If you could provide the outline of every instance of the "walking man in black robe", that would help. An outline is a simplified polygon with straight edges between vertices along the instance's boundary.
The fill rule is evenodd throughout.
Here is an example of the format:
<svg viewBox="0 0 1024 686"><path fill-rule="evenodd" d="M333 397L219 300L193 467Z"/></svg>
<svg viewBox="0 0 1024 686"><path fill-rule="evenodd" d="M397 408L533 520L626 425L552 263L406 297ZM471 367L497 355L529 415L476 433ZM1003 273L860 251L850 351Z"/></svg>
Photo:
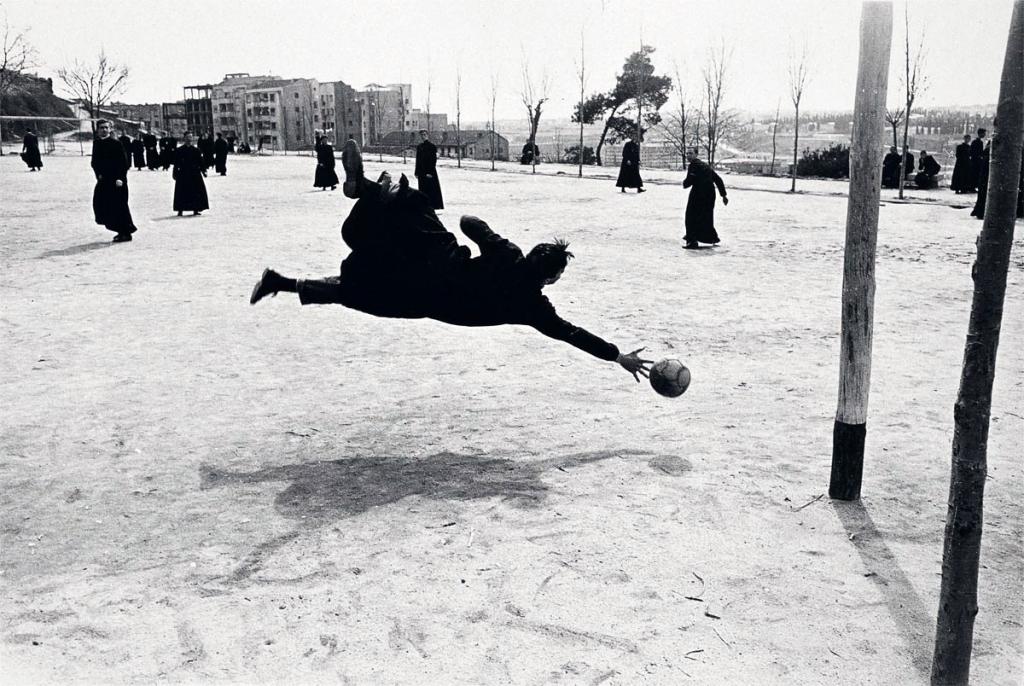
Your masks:
<svg viewBox="0 0 1024 686"><path fill-rule="evenodd" d="M124 149L126 157L128 161L130 170L132 158L132 140L123 129L120 131L120 135L117 140L120 142Z"/></svg>
<svg viewBox="0 0 1024 686"><path fill-rule="evenodd" d="M728 205L728 197L721 177L705 162L693 154L689 157L689 166L687 175L683 183L684 188L691 188L688 198L685 213L685 222L684 249L697 249L700 243L718 244L720 240L714 225L714 208L716 200L716 187L724 205Z"/></svg>
<svg viewBox="0 0 1024 686"><path fill-rule="evenodd" d="M184 211L192 211L193 215L198 215L203 211L209 208L207 192L203 178L206 176L201 153L192 143L192 132L186 131L184 135L184 144L174 152L174 163L172 175L175 182L173 208L180 217Z"/></svg>
<svg viewBox="0 0 1024 686"><path fill-rule="evenodd" d="M435 210L444 208L443 199L436 168L437 158L437 148L429 139L428 131L424 129L419 131L422 140L416 147L416 158L414 174L417 178L419 190L429 198L431 205Z"/></svg>
<svg viewBox="0 0 1024 686"><path fill-rule="evenodd" d="M950 187L956 194L970 193L974 190L970 185L970 144L971 138L969 134L963 135L963 142L957 145L955 149L955 160Z"/></svg>
<svg viewBox="0 0 1024 686"><path fill-rule="evenodd" d="M145 149L146 165L149 170L157 170L160 165L159 154L157 149L158 141L155 135L150 131L143 136L143 142Z"/></svg>
<svg viewBox="0 0 1024 686"><path fill-rule="evenodd" d="M385 173L378 184L364 179L357 145L351 140L342 152L346 175L345 194L358 199L342 227L342 237L353 251L342 263L340 275L314 280L296 280L267 269L254 288L249 302L253 303L279 292L297 292L301 304L339 304L381 317L428 318L459 326L527 325L556 340L564 341L598 358L617 362L639 381L639 375L647 376L651 362L637 357L642 348L623 355L616 346L562 319L541 290L559 279L571 256L565 242L542 243L525 255L516 245L492 232L484 222L474 217L463 217L460 228L480 247L481 255L475 259L439 221L426 195L409 187L404 175L396 191Z"/></svg>
<svg viewBox="0 0 1024 686"><path fill-rule="evenodd" d="M222 176L226 176L226 162L229 150L229 143L223 137L221 133L217 133L214 145L214 157L215 171Z"/></svg>
<svg viewBox="0 0 1024 686"><path fill-rule="evenodd" d="M145 149L142 137L138 135L132 142L131 146L132 152L133 164L140 172L145 165Z"/></svg>
<svg viewBox="0 0 1024 686"><path fill-rule="evenodd" d="M924 150L922 150L918 161L919 167L919 171L915 176L915 184L920 189L930 189L936 186L935 178L941 171L941 167L935 159Z"/></svg>
<svg viewBox="0 0 1024 686"><path fill-rule="evenodd" d="M332 191L336 189L339 180L335 170L336 164L333 147L326 136L318 137L318 142L316 147L317 165L315 171L314 186L323 190L329 187Z"/></svg>
<svg viewBox="0 0 1024 686"><path fill-rule="evenodd" d="M891 146L889 153L886 154L883 160L882 175L882 186L885 188L897 188L899 184L899 177L900 155L898 154L896 146Z"/></svg>
<svg viewBox="0 0 1024 686"><path fill-rule="evenodd" d="M27 129L23 139L23 150L21 154L22 159L32 172L40 170L43 166L39 146L38 138L31 129Z"/></svg>
<svg viewBox="0 0 1024 686"><path fill-rule="evenodd" d="M115 233L114 242L126 242L132 240L132 234L137 230L134 225L128 204L129 194L127 180L129 163L122 144L111 136L111 125L109 121L100 120L97 125L98 135L93 144L91 159L91 166L97 178L93 196L93 208L96 223Z"/></svg>
<svg viewBox="0 0 1024 686"><path fill-rule="evenodd" d="M971 142L970 149L971 173L970 180L972 189L980 189L980 184L983 167L987 177L987 166L988 160L985 154L986 144L985 138L988 131L984 128L977 129L977 137Z"/></svg>
<svg viewBox="0 0 1024 686"><path fill-rule="evenodd" d="M627 188L636 188L638 193L645 192L639 170L640 162L640 149L638 144L633 137L629 137L622 150L622 156L619 174L617 179L616 186L620 188L621 192L625 193Z"/></svg>

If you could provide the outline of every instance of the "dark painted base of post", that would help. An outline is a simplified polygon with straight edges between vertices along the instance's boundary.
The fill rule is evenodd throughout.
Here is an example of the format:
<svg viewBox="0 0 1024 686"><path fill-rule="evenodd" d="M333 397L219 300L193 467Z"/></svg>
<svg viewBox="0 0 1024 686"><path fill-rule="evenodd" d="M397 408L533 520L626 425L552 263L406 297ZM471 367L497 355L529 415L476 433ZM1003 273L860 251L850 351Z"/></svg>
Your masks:
<svg viewBox="0 0 1024 686"><path fill-rule="evenodd" d="M860 496L863 468L866 424L852 425L838 421L834 422L833 447L829 493L830 498L840 500L858 500Z"/></svg>

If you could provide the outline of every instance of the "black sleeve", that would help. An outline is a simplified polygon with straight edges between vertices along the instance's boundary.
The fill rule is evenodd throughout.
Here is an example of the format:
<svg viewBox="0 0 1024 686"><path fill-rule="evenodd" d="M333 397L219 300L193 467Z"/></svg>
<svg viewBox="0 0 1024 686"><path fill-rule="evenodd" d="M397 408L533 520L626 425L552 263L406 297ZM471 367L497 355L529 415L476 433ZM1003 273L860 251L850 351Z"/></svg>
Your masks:
<svg viewBox="0 0 1024 686"><path fill-rule="evenodd" d="M515 244L492 231L484 221L474 216L466 215L460 219L460 228L464 234L478 245L482 256L490 258L505 258L509 261L513 262L523 257L522 251Z"/></svg>
<svg viewBox="0 0 1024 686"><path fill-rule="evenodd" d="M712 177L714 182L718 189L721 196L723 197L727 196L724 184L721 178L717 173L712 170Z"/></svg>
<svg viewBox="0 0 1024 686"><path fill-rule="evenodd" d="M688 168L688 172L683 182L683 188L687 188L694 184L694 180L693 164Z"/></svg>
<svg viewBox="0 0 1024 686"><path fill-rule="evenodd" d="M595 335L560 318L548 299L541 295L530 324L537 330L550 338L563 341L602 360L615 361L619 354L618 348Z"/></svg>

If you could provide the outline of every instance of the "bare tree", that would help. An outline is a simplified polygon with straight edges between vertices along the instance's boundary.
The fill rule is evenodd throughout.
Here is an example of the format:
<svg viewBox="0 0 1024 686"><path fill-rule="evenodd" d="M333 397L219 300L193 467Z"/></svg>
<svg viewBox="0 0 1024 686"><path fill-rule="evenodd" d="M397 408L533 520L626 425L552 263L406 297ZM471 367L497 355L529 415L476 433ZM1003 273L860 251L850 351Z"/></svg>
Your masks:
<svg viewBox="0 0 1024 686"><path fill-rule="evenodd" d="M521 100L527 111L530 130L528 141L531 151L532 173L536 172L537 155L536 136L544 103L548 100L549 80L548 74L545 70L537 83L530 72L529 64L524 50L521 63L522 79Z"/></svg>
<svg viewBox="0 0 1024 686"><path fill-rule="evenodd" d="M667 112L667 122L661 125L661 129L676 151L681 156L683 169L687 168L687 151L691 144L688 134L692 136L694 132L689 129L692 122L692 111L687 102L687 96L682 75L682 70L679 65L675 64L675 77L674 88L679 99L678 110Z"/></svg>
<svg viewBox="0 0 1024 686"><path fill-rule="evenodd" d="M9 24L5 13L3 21L2 34L0 45L0 115L3 115L3 98L22 91L24 80L24 72L35 67L36 53L34 47L27 40L26 31L20 31L13 29ZM0 154L2 154L2 131L0 131Z"/></svg>
<svg viewBox="0 0 1024 686"><path fill-rule="evenodd" d="M462 151L461 142L461 81L462 81L460 65L456 64L456 82L455 86L456 106L456 139L457 167L461 168Z"/></svg>
<svg viewBox="0 0 1024 686"><path fill-rule="evenodd" d="M432 66L430 61L428 59L427 76L426 80L427 82L426 101L425 102L427 122L425 127L429 136L432 130L431 115L432 87Z"/></svg>
<svg viewBox="0 0 1024 686"><path fill-rule="evenodd" d="M111 62L106 55L105 50L101 48L94 63L85 63L76 59L71 66L58 68L57 74L68 92L74 97L81 100L92 118L96 119L100 109L110 101L112 97L121 93L126 89L130 71L127 66ZM91 122L94 130L96 122Z"/></svg>
<svg viewBox="0 0 1024 686"><path fill-rule="evenodd" d="M774 121L772 133L772 156L770 168L770 175L774 177L774 169L776 160L777 144L776 146L777 136L777 132L780 118L781 104L781 99L777 105L777 109Z"/></svg>
<svg viewBox="0 0 1024 686"><path fill-rule="evenodd" d="M704 85L704 102L702 114L706 129L705 138L706 142L705 147L710 165L714 165L717 149L730 122L726 121L723 103L727 82L728 69L732 51L727 51L723 40L717 49L712 48L709 52L708 58L702 73Z"/></svg>
<svg viewBox="0 0 1024 686"><path fill-rule="evenodd" d="M585 37L583 29L581 27L580 36L581 43L580 54L580 61L578 65L577 73L580 85L580 99L579 103L580 111L582 112L585 99L586 78L585 61ZM584 142L584 122L581 116L579 123L578 162L578 177L583 178Z"/></svg>
<svg viewBox="0 0 1024 686"><path fill-rule="evenodd" d="M799 114L800 104L808 77L808 59L806 43L804 44L799 54L791 53L788 67L789 85L789 94L795 110L794 129L793 164L791 170L791 192L795 192L798 162Z"/></svg>
<svg viewBox="0 0 1024 686"><path fill-rule="evenodd" d="M927 79L923 74L924 42L925 36L923 28L915 54L911 54L909 17L908 6L904 4L905 26L905 69L903 81L905 92L905 116L903 123L902 153L900 160L899 199L903 199L906 172L905 167L908 149L909 122L915 100L927 89Z"/></svg>
<svg viewBox="0 0 1024 686"><path fill-rule="evenodd" d="M495 113L498 103L498 72L492 72L490 75L490 171L495 171L495 128L497 124L495 121Z"/></svg>
<svg viewBox="0 0 1024 686"><path fill-rule="evenodd" d="M904 117L904 109L902 107L894 109L886 109L885 121L892 127L893 143L894 148L898 148L898 128Z"/></svg>

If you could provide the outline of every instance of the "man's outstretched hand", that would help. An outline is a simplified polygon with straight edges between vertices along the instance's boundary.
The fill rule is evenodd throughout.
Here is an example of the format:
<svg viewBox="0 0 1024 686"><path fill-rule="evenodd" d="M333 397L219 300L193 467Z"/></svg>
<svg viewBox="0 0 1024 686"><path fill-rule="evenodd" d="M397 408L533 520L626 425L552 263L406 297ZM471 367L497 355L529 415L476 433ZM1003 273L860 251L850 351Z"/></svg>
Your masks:
<svg viewBox="0 0 1024 686"><path fill-rule="evenodd" d="M616 361L624 368L633 375L635 380L640 383L640 376L648 377L652 360L642 359L637 355L645 349L642 347L625 355L620 353Z"/></svg>

